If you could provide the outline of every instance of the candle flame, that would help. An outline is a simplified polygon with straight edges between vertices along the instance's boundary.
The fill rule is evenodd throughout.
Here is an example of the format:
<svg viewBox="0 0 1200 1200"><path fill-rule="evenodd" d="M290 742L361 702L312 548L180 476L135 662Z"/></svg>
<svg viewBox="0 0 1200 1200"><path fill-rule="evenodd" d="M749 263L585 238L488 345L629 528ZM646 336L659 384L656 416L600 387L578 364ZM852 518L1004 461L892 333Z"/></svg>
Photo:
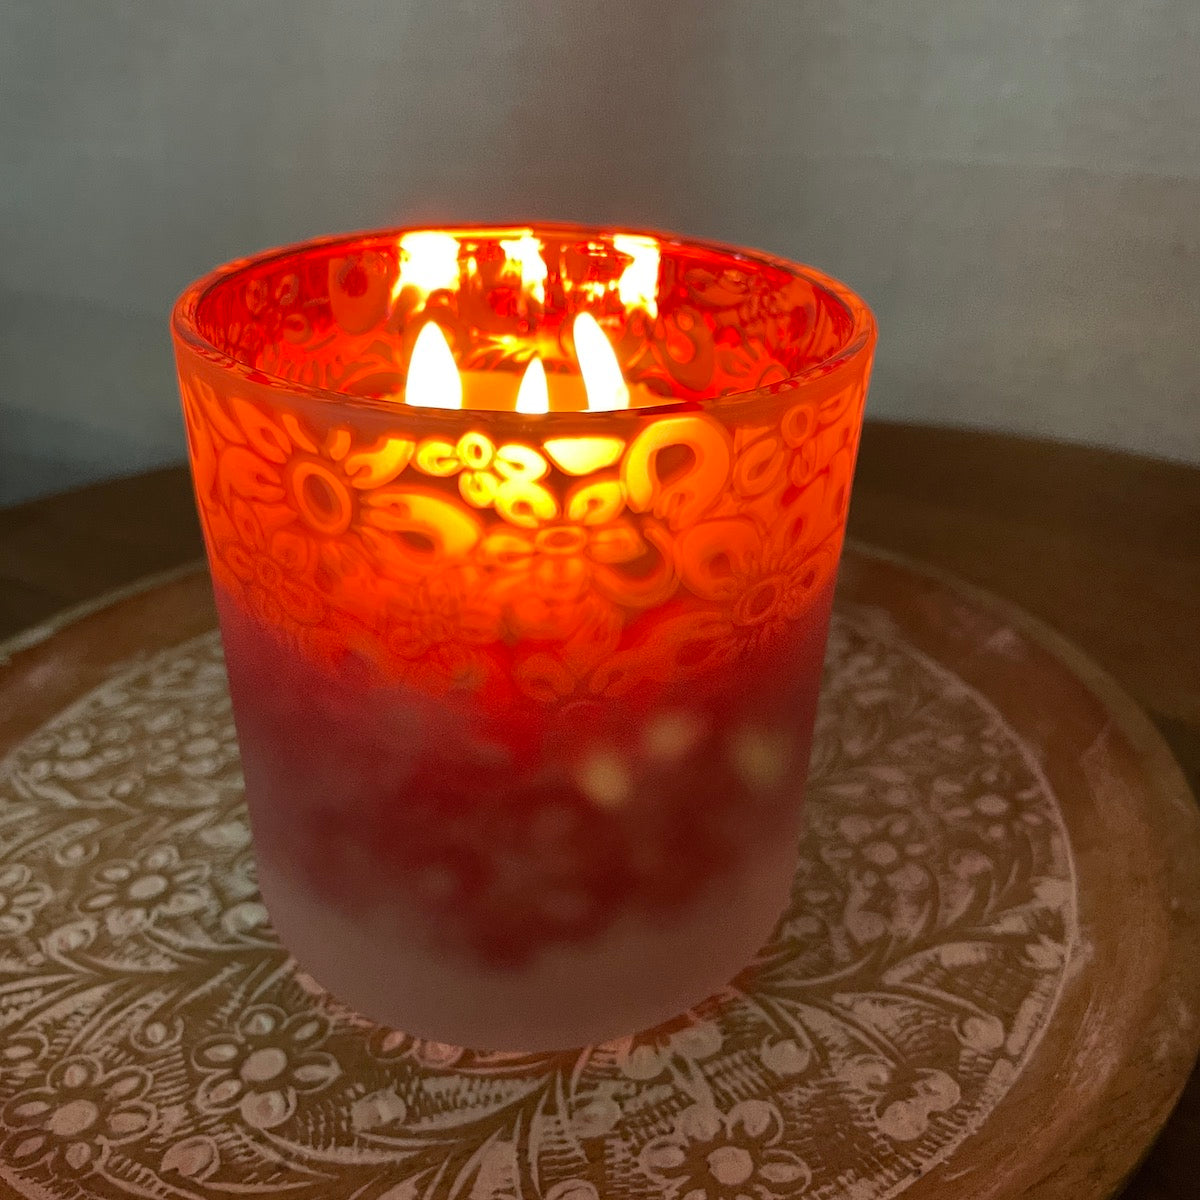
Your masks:
<svg viewBox="0 0 1200 1200"><path fill-rule="evenodd" d="M444 332L435 322L429 321L419 332L410 358L405 396L406 403L413 407L459 409L463 408L463 393L460 375Z"/></svg>
<svg viewBox="0 0 1200 1200"><path fill-rule="evenodd" d="M618 292L620 299L627 309L641 306L651 318L657 317L658 307L657 301L660 254L657 242L650 238L633 235L614 235L612 241L614 248L632 260L625 268L618 281Z"/></svg>
<svg viewBox="0 0 1200 1200"><path fill-rule="evenodd" d="M542 245L532 234L526 233L518 238L501 240L500 245L509 263L513 264L520 275L523 286L531 297L541 303L545 303L545 283L548 271L542 255Z"/></svg>
<svg viewBox="0 0 1200 1200"><path fill-rule="evenodd" d="M516 411L525 414L541 414L549 412L549 397L545 370L541 359L535 356L528 365L521 382L516 401Z"/></svg>
<svg viewBox="0 0 1200 1200"><path fill-rule="evenodd" d="M405 287L414 287L425 296L438 289L454 289L459 285L459 242L452 234L436 231L414 231L401 236L399 243L401 259L399 273L393 286L391 298L394 304Z"/></svg>
<svg viewBox="0 0 1200 1200"><path fill-rule="evenodd" d="M576 354L584 381L589 411L609 411L629 407L629 393L613 348L595 318L589 312L581 312L576 315L573 325L573 332Z"/></svg>

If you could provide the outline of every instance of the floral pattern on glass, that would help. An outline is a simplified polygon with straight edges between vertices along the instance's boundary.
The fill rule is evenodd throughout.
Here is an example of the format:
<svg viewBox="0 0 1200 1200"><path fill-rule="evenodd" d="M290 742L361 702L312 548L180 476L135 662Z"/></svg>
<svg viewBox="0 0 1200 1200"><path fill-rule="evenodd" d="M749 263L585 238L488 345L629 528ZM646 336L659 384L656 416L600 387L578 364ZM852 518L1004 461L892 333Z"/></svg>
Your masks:
<svg viewBox="0 0 1200 1200"><path fill-rule="evenodd" d="M482 687L481 672L440 661L426 621L405 619L413 587L438 590L437 644L493 646L524 703L558 703L576 687L544 681L581 679L573 649L584 626L607 630L600 659L616 656L631 684L667 681L700 624L711 631L710 668L775 649L810 611L834 575L842 538L866 380L835 411L835 424L822 425L822 410L806 398L780 410L775 431L726 425L709 414L685 414L649 423L627 441L617 437L612 465L589 471L600 437L564 437L552 431L529 443L497 443L480 427L451 440L417 436L402 405L382 433L365 433L323 411L278 396L270 404L216 391L210 380L184 372L181 381L199 506L216 583L265 628L335 670L352 654L369 659L384 680L396 678L436 694ZM510 647L525 638L539 642L537 671L512 669ZM787 429L804 428L804 472L788 469Z"/></svg>

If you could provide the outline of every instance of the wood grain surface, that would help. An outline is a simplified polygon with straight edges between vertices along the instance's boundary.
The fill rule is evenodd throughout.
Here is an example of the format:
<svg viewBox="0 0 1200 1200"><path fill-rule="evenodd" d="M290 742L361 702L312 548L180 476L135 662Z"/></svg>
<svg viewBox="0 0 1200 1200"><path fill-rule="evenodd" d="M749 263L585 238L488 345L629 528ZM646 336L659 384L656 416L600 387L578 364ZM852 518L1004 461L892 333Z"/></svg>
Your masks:
<svg viewBox="0 0 1200 1200"><path fill-rule="evenodd" d="M889 550L914 557L1005 597L1060 631L1116 679L1145 709L1173 749L1195 792L1200 784L1200 470L1087 448L961 431L869 423L864 437L851 517L852 535ZM91 487L0 512L0 638L144 576L197 558L202 552L185 470L179 467ZM1190 1200L1197 1195L1194 1149L1200 1139L1200 1074L1194 1074L1171 1121L1125 1193L1129 1200ZM1116 1127L1108 1135L1117 1143L1124 1133Z"/></svg>

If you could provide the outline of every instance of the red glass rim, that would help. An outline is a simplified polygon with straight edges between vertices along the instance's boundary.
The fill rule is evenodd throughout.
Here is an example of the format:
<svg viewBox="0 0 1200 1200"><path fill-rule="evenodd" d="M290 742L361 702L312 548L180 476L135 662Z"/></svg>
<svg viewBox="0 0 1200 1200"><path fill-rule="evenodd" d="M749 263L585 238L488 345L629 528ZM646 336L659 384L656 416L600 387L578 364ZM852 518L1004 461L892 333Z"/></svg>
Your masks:
<svg viewBox="0 0 1200 1200"><path fill-rule="evenodd" d="M539 221L527 223L422 225L400 226L330 235L260 252L225 264L189 284L172 308L171 327L178 342L223 371L257 385L342 406L396 412L396 399L331 389L275 375L219 346L201 330L205 304L221 287L266 266L295 259L298 266L308 259L340 251L350 254L396 246L404 235L429 232L447 233L460 238L500 239L528 234L601 241L624 237L652 239L661 249L714 256L732 268L780 272L809 286L817 297L847 323L845 336L834 350L763 386L725 391L698 403L690 398L665 396L627 411L645 416L698 409L716 413L740 408L819 379L834 382L837 377L860 374L864 358L869 362L877 336L876 319L865 301L844 284L816 268L758 250L652 229ZM422 409L422 419L430 421L462 421L457 410ZM518 415L503 410L488 410L485 416L501 419Z"/></svg>

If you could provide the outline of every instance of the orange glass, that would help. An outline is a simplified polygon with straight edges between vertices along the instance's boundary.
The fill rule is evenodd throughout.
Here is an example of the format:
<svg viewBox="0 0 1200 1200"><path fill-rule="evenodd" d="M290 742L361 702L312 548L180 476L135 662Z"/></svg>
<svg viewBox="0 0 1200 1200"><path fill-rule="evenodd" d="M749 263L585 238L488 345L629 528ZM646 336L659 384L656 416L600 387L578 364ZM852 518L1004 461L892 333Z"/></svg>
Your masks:
<svg viewBox="0 0 1200 1200"><path fill-rule="evenodd" d="M282 940L319 981L370 1016L424 1037L479 1047L534 1049L575 1045L660 1022L718 989L751 958L786 903L823 652L874 343L874 321L863 302L819 272L759 254L657 234L539 225L512 229L395 230L314 242L232 264L190 287L175 306L173 328L194 483L218 602L263 895Z"/></svg>

